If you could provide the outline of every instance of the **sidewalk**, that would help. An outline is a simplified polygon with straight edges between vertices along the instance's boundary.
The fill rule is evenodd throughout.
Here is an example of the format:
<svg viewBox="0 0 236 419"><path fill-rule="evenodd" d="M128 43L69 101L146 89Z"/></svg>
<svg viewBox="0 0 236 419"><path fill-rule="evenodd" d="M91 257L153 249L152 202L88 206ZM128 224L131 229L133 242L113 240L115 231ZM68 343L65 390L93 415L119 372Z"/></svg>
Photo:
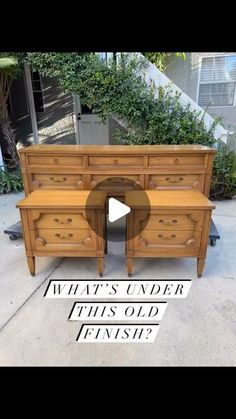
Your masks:
<svg viewBox="0 0 236 419"><path fill-rule="evenodd" d="M96 260L88 258L36 258L36 277L32 278L29 273L22 240L10 241L8 236L3 234L3 230L19 220L19 213L15 206L16 202L21 199L23 193L0 196L0 365L36 365L121 366L196 365L236 365L236 198L231 201L215 202L216 207L213 218L221 237L215 247L208 246L208 253L203 278L197 279L196 273L196 259L138 259L134 261L134 279L194 278L188 297L184 300L170 300L155 342L151 344L83 344L75 342L81 323L67 321L74 299L56 300L42 298L50 279L98 279ZM105 267L104 280L113 279L128 279L124 254L124 245L116 242L108 242L109 255L105 259Z"/></svg>

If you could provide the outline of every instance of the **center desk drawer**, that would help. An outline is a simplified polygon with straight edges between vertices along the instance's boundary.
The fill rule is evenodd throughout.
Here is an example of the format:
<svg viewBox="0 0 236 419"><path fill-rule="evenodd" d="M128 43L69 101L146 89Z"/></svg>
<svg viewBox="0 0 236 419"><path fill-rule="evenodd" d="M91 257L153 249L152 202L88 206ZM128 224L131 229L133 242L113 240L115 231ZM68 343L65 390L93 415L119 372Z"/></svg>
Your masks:
<svg viewBox="0 0 236 419"><path fill-rule="evenodd" d="M204 188L204 182L205 176L200 174L166 174L162 175L149 175L149 180L148 185L149 189L157 189L161 190L170 189L181 189L179 190L195 189L200 190L198 191L203 192Z"/></svg>
<svg viewBox="0 0 236 419"><path fill-rule="evenodd" d="M113 168L126 167L142 167L143 163L143 157L141 156L117 156L113 155L115 156L89 156L88 159L88 165L102 170L105 167Z"/></svg>
<svg viewBox="0 0 236 419"><path fill-rule="evenodd" d="M36 190L40 188L45 189L78 189L80 190L84 188L83 176L78 174L42 174L33 173L32 175L31 173L31 191Z"/></svg>
<svg viewBox="0 0 236 419"><path fill-rule="evenodd" d="M29 155L28 158L28 162L29 166L54 166L60 168L58 167L67 166L72 166L76 167L79 166L83 166L83 157L81 156L72 156L56 155L52 154L54 155Z"/></svg>
<svg viewBox="0 0 236 419"><path fill-rule="evenodd" d="M149 159L149 165L150 167L155 166L170 166L172 167L185 166L204 167L205 161L205 156L200 154L198 155L181 155L173 154L175 155L163 156L150 156Z"/></svg>
<svg viewBox="0 0 236 419"><path fill-rule="evenodd" d="M53 210L49 211L43 210L31 210L29 216L30 228L33 229L38 229L36 228L43 229L47 228L54 229L76 229L74 228L87 229L91 227L89 225L94 225L95 221L95 216L93 211L87 210L88 211L82 210L79 212L74 213L70 212L62 211L58 212ZM88 223L88 217L90 224Z"/></svg>
<svg viewBox="0 0 236 419"><path fill-rule="evenodd" d="M31 232L35 236L34 245L36 250L46 250L44 249L53 250L96 250L96 242L95 233L90 229L52 229L42 229L40 228Z"/></svg>
<svg viewBox="0 0 236 419"><path fill-rule="evenodd" d="M91 189L95 187L99 190L111 191L112 192L119 191L123 191L138 188L140 184L143 188L143 186L140 175L129 175L125 176L113 175L107 174L109 175L90 175L89 178L89 188L92 188Z"/></svg>
<svg viewBox="0 0 236 419"><path fill-rule="evenodd" d="M201 231L203 221L204 213L203 211L193 211L189 210L184 213L182 209L181 212L177 210L169 210L164 212L160 210L154 210L150 213L146 210L135 210L135 231L142 231L145 227L145 230L164 230L168 231L187 230L196 230Z"/></svg>

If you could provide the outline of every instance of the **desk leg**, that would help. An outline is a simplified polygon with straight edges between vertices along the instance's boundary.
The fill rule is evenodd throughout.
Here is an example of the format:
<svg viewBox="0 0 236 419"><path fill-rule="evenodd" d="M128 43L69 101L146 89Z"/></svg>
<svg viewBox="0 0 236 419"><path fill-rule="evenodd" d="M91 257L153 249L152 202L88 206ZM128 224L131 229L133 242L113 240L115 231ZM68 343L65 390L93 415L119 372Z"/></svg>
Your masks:
<svg viewBox="0 0 236 419"><path fill-rule="evenodd" d="M101 277L103 277L104 267L104 258L102 257L98 257L100 258L97 258L98 266L98 270L100 278Z"/></svg>
<svg viewBox="0 0 236 419"><path fill-rule="evenodd" d="M128 276L130 277L132 276L133 264L133 259L129 257L128 259L127 257L127 264Z"/></svg>
<svg viewBox="0 0 236 419"><path fill-rule="evenodd" d="M198 258L197 261L197 274L199 279L202 275L203 270L204 268L205 262L205 258Z"/></svg>
<svg viewBox="0 0 236 419"><path fill-rule="evenodd" d="M35 257L27 257L27 261L29 269L30 272L32 276L35 276Z"/></svg>

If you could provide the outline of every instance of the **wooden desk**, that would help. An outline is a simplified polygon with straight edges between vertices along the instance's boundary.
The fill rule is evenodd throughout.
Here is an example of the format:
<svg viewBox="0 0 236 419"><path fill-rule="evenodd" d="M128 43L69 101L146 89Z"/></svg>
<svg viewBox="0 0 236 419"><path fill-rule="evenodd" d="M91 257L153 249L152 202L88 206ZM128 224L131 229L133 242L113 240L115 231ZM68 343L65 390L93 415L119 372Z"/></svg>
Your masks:
<svg viewBox="0 0 236 419"><path fill-rule="evenodd" d="M133 243L133 248L128 247L128 258L129 272L131 272L132 257L141 256L156 256L158 248L159 256L172 255L176 257L190 256L198 258L198 273L201 274L208 237L210 208L200 208L195 202L195 209L193 196L197 199L198 195L191 195L193 200L189 208L177 208L172 198L172 210L169 203L161 214L154 197L160 197L160 192L165 192L167 197L173 192L177 193L176 198L197 191L202 192L208 198L210 187L213 159L217 150L199 145L145 145L141 146L105 145L90 146L70 145L35 145L19 150L25 193L27 197L33 190L43 193L38 196L43 204L47 190L52 190L47 194L48 198L51 192L60 197L69 192L75 192L79 198L79 192L95 189L106 192L110 196L116 196L123 200L126 191L131 191L140 186L146 190L153 190L153 211L157 211L154 215L172 215L183 221L178 221L183 228L178 233L174 232L176 246L168 245L164 246L160 244L164 237L164 227L159 234L163 234L163 238L153 239L152 233L144 233L143 240ZM44 246L40 242L41 232L36 238L35 233L39 228L36 217L32 225L33 215L36 208L23 207L21 212L30 268L33 273L34 256L45 254L45 248L53 252L57 249L57 255L73 256L72 248L76 250L76 257L80 250L84 256L81 246L76 247L77 236L73 236L74 244L65 248L61 247L59 254L59 246L55 249L52 244ZM99 248L87 249L87 256L98 256L100 265L103 252L99 243ZM69 198L63 211L68 212L68 219L71 209ZM188 218L189 210L196 218L198 227L194 227L196 223ZM61 211L63 207L57 208L53 206L51 210L55 217L55 209ZM145 240L153 243L151 252L150 245L145 246ZM205 229L201 236L200 230L204 224ZM51 240L51 236L46 236L46 242ZM26 233L27 228L32 230ZM85 211L82 204L81 210ZM51 227L46 224L46 229ZM34 206L36 195L34 194ZM45 215L42 219L46 220Z"/></svg>
<svg viewBox="0 0 236 419"><path fill-rule="evenodd" d="M130 277L132 273L133 263L133 257L172 257L176 258L189 257L197 257L197 273L199 278L202 274L206 256L210 225L212 211L215 207L200 191L145 191L149 200L150 206L148 209L143 202L143 194L138 191L127 191L125 194L125 204L132 208L127 217L127 239L126 252L128 272ZM144 229L141 225L145 225Z"/></svg>
<svg viewBox="0 0 236 419"><path fill-rule="evenodd" d="M95 191L92 200L90 196L89 205L87 201L89 191L62 191L39 190L31 193L16 205L20 209L26 253L29 269L32 276L35 276L35 256L90 257L97 257L98 261L98 270L101 277L103 274L104 265L105 207L106 193L101 191Z"/></svg>

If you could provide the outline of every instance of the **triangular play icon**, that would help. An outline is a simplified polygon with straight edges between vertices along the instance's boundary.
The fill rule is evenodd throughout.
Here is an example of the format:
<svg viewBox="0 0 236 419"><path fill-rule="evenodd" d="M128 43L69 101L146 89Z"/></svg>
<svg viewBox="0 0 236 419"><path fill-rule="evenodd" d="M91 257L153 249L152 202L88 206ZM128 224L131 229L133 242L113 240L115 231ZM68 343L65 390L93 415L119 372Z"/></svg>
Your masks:
<svg viewBox="0 0 236 419"><path fill-rule="evenodd" d="M109 198L109 208L108 206L109 211L108 218L110 222L113 222L121 218L127 214L130 213L131 209L131 208L114 198Z"/></svg>

